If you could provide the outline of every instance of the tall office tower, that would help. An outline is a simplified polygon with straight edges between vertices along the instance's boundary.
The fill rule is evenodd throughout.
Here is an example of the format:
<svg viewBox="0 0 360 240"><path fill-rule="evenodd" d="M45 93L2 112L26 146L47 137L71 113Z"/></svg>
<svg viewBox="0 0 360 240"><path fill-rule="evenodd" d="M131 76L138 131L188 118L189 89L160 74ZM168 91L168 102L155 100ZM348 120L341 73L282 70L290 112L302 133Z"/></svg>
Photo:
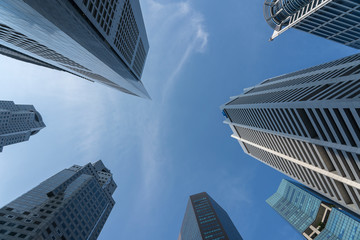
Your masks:
<svg viewBox="0 0 360 240"><path fill-rule="evenodd" d="M181 229L178 240L242 240L242 238L228 215L225 210L218 205L206 192L201 193L190 196L187 206Z"/></svg>
<svg viewBox="0 0 360 240"><path fill-rule="evenodd" d="M145 28L140 7L139 0L65 0L61 1L53 0L2 0L0 4L0 53L7 56L30 63L53 69L62 70L88 80L106 85L132 95L148 98L148 94L140 80L143 70L149 47Z"/></svg>
<svg viewBox="0 0 360 240"><path fill-rule="evenodd" d="M299 184L285 180L282 180L277 192L268 199L267 203L287 221L301 234L308 240L319 240L338 239L351 240L360 239L360 219L353 214L345 211L339 208L330 200Z"/></svg>
<svg viewBox="0 0 360 240"><path fill-rule="evenodd" d="M267 22L274 30L274 32L270 40L275 38L290 28L294 28L328 39L341 43L354 48L360 49L360 2L357 0L265 0L264 7L264 16Z"/></svg>
<svg viewBox="0 0 360 240"><path fill-rule="evenodd" d="M21 142L28 141L30 137L38 132L45 127L45 125L39 112L35 110L34 106L30 105L16 105L11 101L0 101L0 152L2 152L4 146Z"/></svg>
<svg viewBox="0 0 360 240"><path fill-rule="evenodd" d="M231 101L222 106L223 113L226 117L225 123L229 125L233 132L232 137L238 140L244 151L251 156L306 185L312 189L355 212L360 213L360 101L360 53L351 56L296 72L268 79L256 86L245 90L244 94L232 98Z"/></svg>
<svg viewBox="0 0 360 240"><path fill-rule="evenodd" d="M70 240L97 239L115 203L112 196L117 186L113 180L111 172L104 165L101 160L93 164L89 163L84 166L75 165L68 169L65 169L44 181L36 187L0 209L0 239L24 239L31 240L53 239Z"/></svg>

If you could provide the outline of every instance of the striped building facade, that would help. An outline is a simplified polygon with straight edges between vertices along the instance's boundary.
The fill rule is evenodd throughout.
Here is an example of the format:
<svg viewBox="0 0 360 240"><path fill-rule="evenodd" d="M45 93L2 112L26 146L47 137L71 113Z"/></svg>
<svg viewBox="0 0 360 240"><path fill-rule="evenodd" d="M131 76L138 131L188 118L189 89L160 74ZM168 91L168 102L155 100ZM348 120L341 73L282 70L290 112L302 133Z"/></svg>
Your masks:
<svg viewBox="0 0 360 240"><path fill-rule="evenodd" d="M146 61L149 45L139 0L71 0L61 1L51 0L47 1L35 0L5 0L0 2L0 54L33 64L66 72L90 81L99 83L129 94L145 98L150 98L141 80L142 74Z"/></svg>
<svg viewBox="0 0 360 240"><path fill-rule="evenodd" d="M257 86L246 89L244 94L234 97L227 103L221 107L226 118L225 123L229 125L233 132L232 137L238 140L244 151L251 156L298 181L317 192L355 212L360 213L360 94L360 53L351 56L296 72L265 80Z"/></svg>
<svg viewBox="0 0 360 240"><path fill-rule="evenodd" d="M354 48L360 49L360 2L357 0L266 0L264 4L264 15L266 22L275 30L270 40L275 38L290 28L294 28L328 39L335 41Z"/></svg>

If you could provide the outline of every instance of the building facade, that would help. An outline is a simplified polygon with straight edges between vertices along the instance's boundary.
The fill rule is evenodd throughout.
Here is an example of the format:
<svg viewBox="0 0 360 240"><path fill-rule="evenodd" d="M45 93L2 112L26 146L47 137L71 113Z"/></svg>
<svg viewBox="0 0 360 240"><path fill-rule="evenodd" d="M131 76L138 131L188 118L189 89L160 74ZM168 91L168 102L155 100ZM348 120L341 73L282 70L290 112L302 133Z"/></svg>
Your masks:
<svg viewBox="0 0 360 240"><path fill-rule="evenodd" d="M356 0L265 0L264 7L264 16L267 22L274 30L274 32L270 40L274 39L282 33L291 28L298 29L321 37L335 41L354 48L360 49L360 2Z"/></svg>
<svg viewBox="0 0 360 240"><path fill-rule="evenodd" d="M129 94L147 98L149 97L141 81L142 74L149 47L141 10L139 0L67 0L63 1L53 0L46 1L36 0L6 0L0 2L0 53L7 56L30 63L53 69L65 71L93 82L101 83Z"/></svg>
<svg viewBox="0 0 360 240"><path fill-rule="evenodd" d="M360 220L357 216L350 212L345 211L341 209L332 201L297 183L289 181L283 179L276 193L271 196L266 202L287 221L301 234L308 240L343 239L351 240L360 239Z"/></svg>
<svg viewBox="0 0 360 240"><path fill-rule="evenodd" d="M112 177L111 173L100 160L93 164L87 164L84 166L75 165L68 169L63 170L51 177L21 196L0 209L0 239L25 239L29 240L54 239L68 240L97 239L115 203L112 195L117 187Z"/></svg>
<svg viewBox="0 0 360 240"><path fill-rule="evenodd" d="M360 210L360 92L360 53L347 57L292 73L268 79L254 87L245 89L244 94L234 97L227 103L221 107L226 118L225 123L229 125L233 132L232 137L238 140L245 153L298 181L322 195L359 214Z"/></svg>
<svg viewBox="0 0 360 240"><path fill-rule="evenodd" d="M18 105L11 101L0 101L0 152L2 152L4 146L21 142L29 140L30 136L34 135L38 132L45 127L45 125L39 112L31 105Z"/></svg>
<svg viewBox="0 0 360 240"><path fill-rule="evenodd" d="M225 210L218 205L206 192L201 193L190 196L187 206L181 229L178 240L242 240L242 238L228 215Z"/></svg>

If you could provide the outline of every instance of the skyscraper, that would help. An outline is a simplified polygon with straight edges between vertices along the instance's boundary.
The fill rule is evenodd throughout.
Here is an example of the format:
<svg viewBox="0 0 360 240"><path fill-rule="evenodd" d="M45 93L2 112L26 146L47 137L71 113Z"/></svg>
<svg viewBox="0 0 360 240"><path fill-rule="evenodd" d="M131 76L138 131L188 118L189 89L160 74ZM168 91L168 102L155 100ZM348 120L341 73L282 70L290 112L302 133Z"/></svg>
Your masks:
<svg viewBox="0 0 360 240"><path fill-rule="evenodd" d="M354 48L360 49L360 2L357 0L265 0L264 7L264 16L267 22L274 30L274 32L270 40L275 38L282 33L291 28L297 29L328 39L341 43Z"/></svg>
<svg viewBox="0 0 360 240"><path fill-rule="evenodd" d="M142 97L149 97L141 81L142 74L149 47L145 28L140 7L139 0L68 0L62 1L50 0L46 1L36 0L5 0L0 2L0 53L7 56L30 63L53 69L62 70L93 82L101 83L124 92Z"/></svg>
<svg viewBox="0 0 360 240"><path fill-rule="evenodd" d="M112 196L117 186L113 180L111 172L104 165L101 160L95 163L82 166L75 165L68 169L63 170L46 180L31 190L0 209L0 239L25 239L30 240L53 239L70 240L97 239L115 203Z"/></svg>
<svg viewBox="0 0 360 240"><path fill-rule="evenodd" d="M360 239L360 219L351 212L347 212L339 208L332 201L317 194L311 190L299 184L285 180L282 180L277 192L268 199L267 203L287 221L301 234L308 240L342 239L351 240Z"/></svg>
<svg viewBox="0 0 360 240"><path fill-rule="evenodd" d="M226 117L225 123L229 125L233 132L232 137L238 140L245 153L302 183L317 192L357 213L360 213L360 102L360 53L347 57L299 71L268 79L253 87L244 90L244 94L232 98L231 101L222 106L223 113Z"/></svg>
<svg viewBox="0 0 360 240"><path fill-rule="evenodd" d="M220 207L206 192L201 193L190 196L187 206L181 229L178 240L242 240L242 238L228 215L225 210Z"/></svg>
<svg viewBox="0 0 360 240"><path fill-rule="evenodd" d="M45 125L39 112L35 110L34 106L30 105L16 105L11 101L0 101L0 152L2 152L4 146L24 141L28 141L30 137L38 132L45 127Z"/></svg>

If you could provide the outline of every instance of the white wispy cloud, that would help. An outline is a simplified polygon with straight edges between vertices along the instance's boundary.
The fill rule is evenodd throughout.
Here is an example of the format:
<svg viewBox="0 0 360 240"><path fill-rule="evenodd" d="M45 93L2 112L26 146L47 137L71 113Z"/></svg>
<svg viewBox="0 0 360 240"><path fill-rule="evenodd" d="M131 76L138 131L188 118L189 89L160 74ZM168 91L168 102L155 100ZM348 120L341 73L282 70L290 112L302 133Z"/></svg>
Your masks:
<svg viewBox="0 0 360 240"><path fill-rule="evenodd" d="M156 195L156 190L159 189L159 183L163 183L161 178L166 171L166 163L171 162L171 159L166 159L170 156L165 156L163 150L166 144L163 139L167 127L169 126L164 119L167 109L166 103L174 90L177 81L181 81L178 76L184 69L186 64L193 54L198 53L203 53L206 49L208 41L209 35L206 30L203 15L193 8L189 1L185 1L173 3L161 3L156 0L141 0L144 11L144 17L150 44L150 50L146 65L144 79L145 85L150 85L150 90L153 100L145 113L151 116L148 122L142 125L143 129L140 133L142 136L142 164L144 179L144 187L141 195L150 198ZM151 84L146 84L146 82L151 82Z"/></svg>
<svg viewBox="0 0 360 240"><path fill-rule="evenodd" d="M17 103L34 104L43 116L47 127L29 142L41 141L44 148L38 151L44 158L35 163L39 166L46 164L48 157L54 150L60 153L53 157L58 160L51 164L54 171L67 167L76 162L80 164L85 162L94 161L106 154L106 150L115 152L119 154L126 148L137 149L138 153L125 154L121 156L134 156L138 155L140 159L121 159L116 156L107 156L112 159L102 159L106 162L119 162L127 164L139 165L141 170L141 185L137 192L141 197L154 200L159 184L165 184L162 178L171 159L163 151L166 147L166 129L170 127L164 118L168 112L167 101L175 89L177 81L181 81L179 75L185 68L188 61L194 54L203 53L207 48L209 35L206 30L204 17L187 1L164 3L157 0L141 0L142 10L150 44L150 49L142 81L143 81L153 100L149 101L126 95L117 91L95 83L91 83L69 74L28 64L5 57L0 57L0 69L7 73L6 78L0 79L1 86L0 91L1 99L13 100ZM12 152L9 146L0 157L15 155L15 150L21 146L30 147L29 143L14 147ZM17 169L14 161L1 168L5 170L10 169ZM20 153L15 156L25 162L30 156L23 157ZM122 169L113 169L115 175ZM33 185L41 180L35 179ZM15 193L8 200L19 194ZM30 188L30 185L23 188Z"/></svg>

